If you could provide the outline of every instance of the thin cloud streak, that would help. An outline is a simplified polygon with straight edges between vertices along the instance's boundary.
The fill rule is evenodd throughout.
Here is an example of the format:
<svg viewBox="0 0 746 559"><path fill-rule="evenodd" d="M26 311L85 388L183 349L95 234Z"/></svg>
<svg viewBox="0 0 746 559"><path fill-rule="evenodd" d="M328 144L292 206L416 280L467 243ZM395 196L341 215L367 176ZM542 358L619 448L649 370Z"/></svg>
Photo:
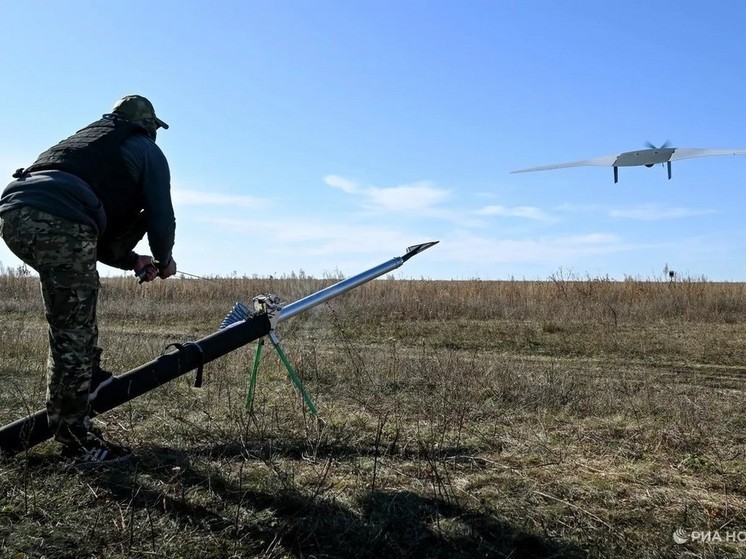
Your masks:
<svg viewBox="0 0 746 559"><path fill-rule="evenodd" d="M518 206L488 205L475 210L466 208L442 207L442 204L451 198L451 191L439 187L431 181L424 180L388 188L374 187L362 187L354 180L338 175L328 175L323 178L325 183L346 193L362 197L368 202L363 207L370 210L382 210L388 212L412 213L421 218L439 219L477 228L486 226L489 221L474 219L474 215L482 218L495 217L519 218L539 221L553 221L554 219L542 209L534 206Z"/></svg>
<svg viewBox="0 0 746 559"><path fill-rule="evenodd" d="M421 181L399 185L394 187L361 187L353 180L337 175L328 175L323 178L325 183L346 193L362 197L368 202L367 207L389 211L405 212L431 209L450 198L450 191L441 188L429 181Z"/></svg>
<svg viewBox="0 0 746 559"><path fill-rule="evenodd" d="M539 208L528 206L522 206L508 207L500 205L488 205L476 211L476 215L489 216L512 217L540 220L549 220L552 218Z"/></svg>
<svg viewBox="0 0 746 559"><path fill-rule="evenodd" d="M357 193L359 189L357 185L353 180L343 177L336 175L328 175L324 177L324 182L328 185L339 189L347 193L353 194Z"/></svg>
<svg viewBox="0 0 746 559"><path fill-rule="evenodd" d="M610 217L628 219L652 221L661 220L678 219L712 214L716 211L709 209L692 209L680 207L673 207L665 208L652 205L647 205L634 208L620 209L614 209L609 211Z"/></svg>
<svg viewBox="0 0 746 559"><path fill-rule="evenodd" d="M652 221L659 220L667 220L701 216L714 214L717 211L710 209L696 209L681 207L664 207L652 204L647 204L635 207L617 208L611 208L607 206L592 204L583 205L577 204L564 204L557 207L557 211L573 212L578 213L593 213L604 214L614 218Z"/></svg>

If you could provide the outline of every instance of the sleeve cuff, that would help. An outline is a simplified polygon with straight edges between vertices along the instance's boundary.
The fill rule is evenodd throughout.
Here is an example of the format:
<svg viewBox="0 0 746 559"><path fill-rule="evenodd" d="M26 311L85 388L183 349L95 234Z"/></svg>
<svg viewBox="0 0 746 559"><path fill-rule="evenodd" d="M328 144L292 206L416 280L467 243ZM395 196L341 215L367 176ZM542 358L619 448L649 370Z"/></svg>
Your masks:
<svg viewBox="0 0 746 559"><path fill-rule="evenodd" d="M156 261L154 262L157 269L160 271L166 268L171 264L172 260L172 256L170 254L168 258L165 262Z"/></svg>

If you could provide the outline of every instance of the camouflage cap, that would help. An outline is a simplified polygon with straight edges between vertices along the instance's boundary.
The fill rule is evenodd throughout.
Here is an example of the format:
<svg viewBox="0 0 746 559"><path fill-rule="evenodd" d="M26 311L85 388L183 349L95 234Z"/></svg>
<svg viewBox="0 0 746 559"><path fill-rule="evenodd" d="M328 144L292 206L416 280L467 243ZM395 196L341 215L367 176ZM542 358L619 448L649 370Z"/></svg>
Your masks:
<svg viewBox="0 0 746 559"><path fill-rule="evenodd" d="M112 112L121 116L129 120L153 119L159 127L166 129L170 127L156 116L152 103L144 97L137 95L127 95L115 103Z"/></svg>

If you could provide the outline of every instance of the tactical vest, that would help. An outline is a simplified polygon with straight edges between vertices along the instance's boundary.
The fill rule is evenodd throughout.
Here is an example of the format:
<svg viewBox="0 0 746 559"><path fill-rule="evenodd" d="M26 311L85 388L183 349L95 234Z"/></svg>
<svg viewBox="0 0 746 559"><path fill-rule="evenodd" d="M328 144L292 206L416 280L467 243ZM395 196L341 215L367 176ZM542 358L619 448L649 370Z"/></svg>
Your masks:
<svg viewBox="0 0 746 559"><path fill-rule="evenodd" d="M102 202L107 216L107 235L125 230L143 207L144 201L140 182L131 176L120 150L122 144L128 136L135 134L148 134L144 128L132 122L116 118L102 118L84 128L42 153L32 165L24 170L24 174L30 172L46 170L60 170L81 178L91 187Z"/></svg>

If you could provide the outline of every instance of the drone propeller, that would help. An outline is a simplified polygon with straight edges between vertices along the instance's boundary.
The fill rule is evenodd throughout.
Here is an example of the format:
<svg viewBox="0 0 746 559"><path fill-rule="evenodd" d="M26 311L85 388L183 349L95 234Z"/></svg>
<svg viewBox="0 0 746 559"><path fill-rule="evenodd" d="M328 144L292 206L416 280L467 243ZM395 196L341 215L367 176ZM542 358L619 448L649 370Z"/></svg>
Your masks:
<svg viewBox="0 0 746 559"><path fill-rule="evenodd" d="M648 141L645 142L645 145L650 148L655 150L668 148L670 145L670 141L666 140L662 145L658 147ZM671 165L670 160L667 163L668 178L671 179ZM645 167L651 167L654 165L650 164ZM664 163L661 163L661 166L665 166Z"/></svg>
<svg viewBox="0 0 746 559"><path fill-rule="evenodd" d="M647 140L645 143L646 146L652 149L662 149L666 148L670 146L670 142L671 141L667 140L660 146L656 146Z"/></svg>

